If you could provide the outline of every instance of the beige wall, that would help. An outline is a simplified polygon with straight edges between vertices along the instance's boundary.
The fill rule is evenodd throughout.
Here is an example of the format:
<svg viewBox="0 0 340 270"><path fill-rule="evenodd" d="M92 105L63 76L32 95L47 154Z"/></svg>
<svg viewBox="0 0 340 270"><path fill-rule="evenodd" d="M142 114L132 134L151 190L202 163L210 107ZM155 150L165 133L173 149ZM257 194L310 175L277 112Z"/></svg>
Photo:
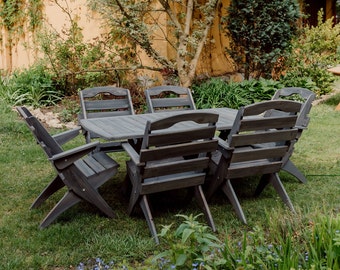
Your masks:
<svg viewBox="0 0 340 270"><path fill-rule="evenodd" d="M25 33L11 50L6 46L7 40L5 31L2 29L1 34L2 40L0 54L1 58L0 63L0 69L9 71L30 66L39 58L37 47L34 41L33 34L28 31L24 31ZM224 47L227 41L219 29L219 20L217 17L215 23L211 31L210 35L214 42L206 44L204 52L202 54L198 68L198 74L221 75L232 70L232 66L225 53ZM73 1L67 0L68 7L73 16L79 16L79 25L83 30L85 41L90 41L105 31L101 26L100 19L86 8L86 0L81 0ZM52 1L46 0L44 10L45 18L44 25L51 27L60 33L62 29L69 25L69 21L65 13L61 12L61 9ZM165 55L169 54L168 48L165 41L155 39L158 47ZM138 71L140 76L149 76L157 80L161 77L153 72ZM143 64L148 65L153 65L152 61L141 51L141 55L143 60ZM219 12L223 12L224 8L229 2L229 0L224 0L224 5ZM66 8L65 1L58 1ZM161 19L165 20L165 16Z"/></svg>
<svg viewBox="0 0 340 270"><path fill-rule="evenodd" d="M1 28L1 36L2 38L0 54L1 58L0 65L0 69L11 70L31 66L39 56L37 48L34 39L33 34L29 31L24 30L24 34L21 36L19 41L15 43L16 45L9 52L7 33ZM85 41L89 41L97 36L106 30L100 27L100 19L94 14L86 9L86 0L79 0L75 1L68 1L68 7L74 17L79 16L79 26L83 29L83 33ZM70 23L65 13L61 12L61 8L51 1L47 0L44 5L44 26L51 28L54 28L59 34L64 27L68 27ZM64 1L60 1L64 8L68 8L67 7Z"/></svg>

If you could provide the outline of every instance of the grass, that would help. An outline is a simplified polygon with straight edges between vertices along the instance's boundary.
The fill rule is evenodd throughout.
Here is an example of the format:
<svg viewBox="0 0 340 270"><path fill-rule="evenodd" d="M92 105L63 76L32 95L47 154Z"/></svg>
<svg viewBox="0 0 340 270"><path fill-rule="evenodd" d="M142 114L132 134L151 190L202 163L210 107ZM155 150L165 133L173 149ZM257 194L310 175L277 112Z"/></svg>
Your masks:
<svg viewBox="0 0 340 270"><path fill-rule="evenodd" d="M140 212L129 218L126 211L128 200L121 195L120 185L125 173L125 161L127 157L123 152L113 156L121 165L119 172L113 179L101 188L101 193L117 214L115 219L109 219L99 214L97 209L85 203L80 203L61 215L55 223L43 230L38 229L39 223L64 193L56 193L39 209L29 210L30 205L43 188L54 176L54 171L40 148L35 142L27 127L14 111L2 104L0 104L0 192L1 196L0 213L0 269L75 269L80 262L87 262L96 258L100 258L107 262L113 261L135 268L152 255L160 252L167 248L166 242L161 240L161 244L156 246L150 236L146 222ZM286 241L285 237L290 231L294 237L290 240L301 245L301 250L308 245L308 230L325 217L335 219L339 225L340 201L340 145L339 141L340 125L340 111L334 111L335 107L340 101L340 95L335 95L327 101L312 108L309 129L305 131L297 144L292 160L308 178L308 184L302 184L286 173L281 172L281 178L297 211L296 216L286 209L272 188L267 188L259 198L252 198L251 193L254 186L252 182L246 181L236 187L244 211L249 225L244 225L239 221L227 200L222 197L217 196L210 205L218 232L216 236L223 241L227 238L229 243L237 243L242 240L245 233L253 232L255 228L262 228L267 243L276 243ZM164 203L164 198L155 198L156 202L154 212L155 222L160 233L161 226L173 223L178 226L182 221L175 214L196 215L201 213L194 202L186 207L176 208ZM83 143L84 138L80 137L66 147L73 147ZM51 133L59 131L51 129Z"/></svg>

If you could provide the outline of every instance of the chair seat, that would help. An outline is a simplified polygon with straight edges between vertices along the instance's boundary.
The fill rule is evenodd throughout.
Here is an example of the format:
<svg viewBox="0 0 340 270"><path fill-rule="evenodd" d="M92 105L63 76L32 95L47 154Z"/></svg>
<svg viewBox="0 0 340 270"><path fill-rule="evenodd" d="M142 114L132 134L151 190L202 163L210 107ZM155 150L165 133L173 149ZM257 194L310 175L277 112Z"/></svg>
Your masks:
<svg viewBox="0 0 340 270"><path fill-rule="evenodd" d="M86 177L90 178L91 177L95 175L99 174L108 169L116 168L119 167L119 164L103 152L97 152L93 154L86 157L75 162L76 167L84 173Z"/></svg>

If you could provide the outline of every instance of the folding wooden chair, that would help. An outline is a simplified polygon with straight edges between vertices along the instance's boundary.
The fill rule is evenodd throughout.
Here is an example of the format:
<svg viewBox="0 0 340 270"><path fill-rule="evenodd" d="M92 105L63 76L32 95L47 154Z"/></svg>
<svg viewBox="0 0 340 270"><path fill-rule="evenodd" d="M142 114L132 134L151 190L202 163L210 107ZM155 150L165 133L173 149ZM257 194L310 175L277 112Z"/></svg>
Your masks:
<svg viewBox="0 0 340 270"><path fill-rule="evenodd" d="M254 194L259 195L267 184L271 183L285 204L293 211L295 211L290 199L281 182L278 173L289 158L293 150L297 135L299 131L296 125L301 106L299 102L280 100L273 100L259 103L246 106L239 109L238 114L235 120L231 131L226 141L219 139L219 151L213 154L211 170L213 173L213 177L208 185L207 198L210 199L217 190L222 190L229 199L239 218L246 224L246 219L236 194L233 188L231 180L235 181L238 179L258 175L262 176L259 184ZM278 115L262 115L271 110L281 111L285 113ZM255 144L262 144L261 148L252 147Z"/></svg>
<svg viewBox="0 0 340 270"><path fill-rule="evenodd" d="M101 87L97 87L84 89L79 92L80 102L81 108L81 112L78 117L80 119L99 118L134 114L134 110L130 93L128 89L111 86L103 86ZM100 143L98 150L108 152L123 151L120 140L119 142L110 142ZM95 138L100 138L97 134L85 131L84 130L84 135L87 143L91 142L91 140Z"/></svg>
<svg viewBox="0 0 340 270"><path fill-rule="evenodd" d="M59 215L74 205L82 200L86 201L96 206L109 217L114 217L114 212L98 192L98 188L114 176L119 165L116 162L103 152L97 152L90 155L100 143L94 142L65 151L61 147L59 143L64 143L78 134L80 129L71 130L55 136L51 136L37 118L32 115L26 107L18 107L17 110L23 117L35 138L44 151L57 173L56 177L46 187L32 204L31 208L37 208L53 194L65 186L67 187L67 191L63 197L46 216L40 225L40 228L44 228L51 224Z"/></svg>
<svg viewBox="0 0 340 270"><path fill-rule="evenodd" d="M210 160L210 152L217 150L217 141L214 137L218 115L205 113L190 113L166 118L152 122L147 122L144 135L141 149L138 153L130 144L124 142L123 146L131 158L127 163L127 175L132 184L132 189L128 211L130 215L138 202L148 223L149 228L156 242L159 243L155 226L149 205L148 197L150 194L179 189L193 188L195 192L195 196L197 201L203 210L210 226L215 232L215 226L208 206L202 190Z"/></svg>
<svg viewBox="0 0 340 270"><path fill-rule="evenodd" d="M166 85L162 86L158 86L147 89L145 92L146 99L148 111L149 113L160 112L167 110L195 110L196 108L190 89L178 86L173 86Z"/></svg>

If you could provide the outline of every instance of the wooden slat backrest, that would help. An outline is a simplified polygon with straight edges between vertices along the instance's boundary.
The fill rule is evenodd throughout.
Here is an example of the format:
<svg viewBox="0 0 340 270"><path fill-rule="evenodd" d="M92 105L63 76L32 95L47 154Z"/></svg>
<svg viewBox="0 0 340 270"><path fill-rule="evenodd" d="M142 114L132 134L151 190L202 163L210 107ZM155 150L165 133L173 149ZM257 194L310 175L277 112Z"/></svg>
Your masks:
<svg viewBox="0 0 340 270"><path fill-rule="evenodd" d="M63 150L59 144L56 141L48 132L45 128L37 118L33 116L29 116L26 120L33 134L37 140L37 141L43 149L48 157L52 157L52 156L63 152Z"/></svg>
<svg viewBox="0 0 340 270"><path fill-rule="evenodd" d="M53 155L63 152L62 148L58 143L48 132L38 119L32 115L30 111L25 107L21 106L23 107L18 107L16 108L25 121L26 123L33 135L36 140L44 150L47 156L50 157Z"/></svg>
<svg viewBox="0 0 340 270"><path fill-rule="evenodd" d="M79 118L97 118L124 115L134 114L134 111L131 98L130 93L128 89L110 86L105 86L101 87L88 88L83 90L79 92L81 107L82 111Z"/></svg>
<svg viewBox="0 0 340 270"><path fill-rule="evenodd" d="M312 106L312 102L313 102L316 96L315 93L309 90L304 88L294 87L286 87L288 88L283 88L276 91L272 98L272 100L284 99L291 99L301 102L302 104L296 125L302 128L306 128L308 125L310 120L309 115ZM274 111L270 111L272 112L267 112L266 115L270 115L269 114L273 115L278 113L279 114L283 112Z"/></svg>
<svg viewBox="0 0 340 270"><path fill-rule="evenodd" d="M293 101L275 100L272 101L262 102L250 105L240 109L228 138L228 144L232 149L227 160L228 171L227 178L235 178L248 176L256 174L264 174L278 172L288 155L292 150L298 130L296 127L297 116L301 107L301 103ZM268 115L264 117L267 110L274 110L284 112L281 116L273 115L275 116ZM263 144L260 149L251 146L255 144Z"/></svg>
<svg viewBox="0 0 340 270"><path fill-rule="evenodd" d="M185 87L173 86L166 85L164 86L158 86L150 88L145 90L145 94L148 108L148 111L152 113L167 110L195 110L196 108L195 104L192 97L190 89Z"/></svg>
<svg viewBox="0 0 340 270"><path fill-rule="evenodd" d="M218 115L214 114L200 113L191 113L171 117L153 122L147 123L140 153L140 162L144 163L141 169L143 179L154 177L168 176L168 181L173 173L175 179L180 173L192 172L192 177L198 179L197 176L200 175L200 181L204 181L205 175L204 171L208 166L210 158L210 153L217 149L217 141L214 137ZM179 127L177 133L174 126L179 123L186 123Z"/></svg>

